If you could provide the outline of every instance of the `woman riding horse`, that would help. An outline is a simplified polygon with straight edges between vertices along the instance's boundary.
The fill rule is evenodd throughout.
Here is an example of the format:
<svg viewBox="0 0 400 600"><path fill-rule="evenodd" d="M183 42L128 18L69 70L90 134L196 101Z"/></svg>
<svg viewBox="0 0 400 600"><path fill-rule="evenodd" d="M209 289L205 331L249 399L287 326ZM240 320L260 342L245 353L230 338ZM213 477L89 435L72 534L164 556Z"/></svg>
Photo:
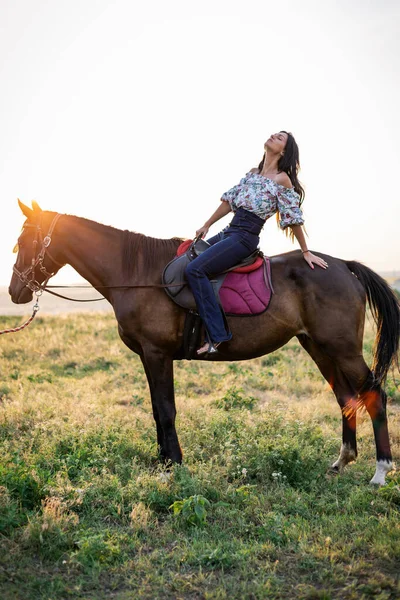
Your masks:
<svg viewBox="0 0 400 600"><path fill-rule="evenodd" d="M300 206L305 193L297 177L300 166L298 146L292 134L283 130L270 136L264 145L265 152L259 167L251 170L238 184L221 196L222 204L195 234L204 238L211 225L233 210L235 215L229 226L221 232L206 241L212 246L188 264L185 273L194 296L200 316L204 323L208 340L197 352L198 355L217 352L217 348L222 342L229 341L233 335L226 329L224 317L216 299L209 277L214 274L222 272L234 266L257 249L259 242L259 235L266 220L277 212L280 227L284 229L290 227L300 246L304 258L312 269L314 264L327 269L326 261L310 252L307 247L302 227L304 222Z"/></svg>
<svg viewBox="0 0 400 600"><path fill-rule="evenodd" d="M219 352L198 356L198 360L227 361L252 359L273 352L295 337L310 356L334 392L342 414L342 444L339 457L331 467L337 473L357 457L356 408L364 405L372 420L376 449L376 471L370 483L383 485L392 464L386 409L387 397L383 386L391 365L397 364L400 335L400 305L386 280L361 263L325 256L319 258L308 252L301 231L300 201L294 194L302 193L297 181L298 154L293 162L284 162L293 154L291 136L277 134L266 143L266 155L258 171L248 174L240 185L223 196L226 215L233 207L241 225L201 256L210 252L231 237L240 249L242 239L252 240L251 219L263 221L276 211L280 212L281 226L290 225L304 252L295 251L271 257L271 270L274 281L274 294L268 310L251 318L251 327L247 317L227 317L234 336L229 344L224 344ZM113 305L121 340L141 358L149 386L160 458L167 463L181 463L182 454L176 429L176 409L174 393L174 363L181 355L185 318L185 312L164 293L161 277L166 265L173 259L182 240L175 238L163 240L113 228L82 218L43 210L34 202L30 208L19 202L26 219L17 246L18 253L9 288L12 301L18 304L30 302L35 291L38 295L45 289L50 278L68 263ZM372 364L369 368L363 357L363 335L367 300L377 325ZM265 207L262 218L247 209L246 201L256 197L259 201L254 208ZM221 216L217 212L199 232L205 234L208 226ZM309 270L316 264L325 268L329 261L329 278L323 269ZM295 188L290 189L285 173ZM292 219L296 209L299 221ZM254 248L246 248L246 255Z"/></svg>

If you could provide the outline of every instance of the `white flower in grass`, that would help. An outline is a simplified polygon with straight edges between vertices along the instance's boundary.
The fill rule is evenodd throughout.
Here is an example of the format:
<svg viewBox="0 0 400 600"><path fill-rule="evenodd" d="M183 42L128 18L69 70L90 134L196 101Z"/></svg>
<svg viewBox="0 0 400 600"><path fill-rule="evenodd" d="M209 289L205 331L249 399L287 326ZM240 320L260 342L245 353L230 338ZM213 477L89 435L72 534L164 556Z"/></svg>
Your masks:
<svg viewBox="0 0 400 600"><path fill-rule="evenodd" d="M246 477L247 473L247 469L246 468L242 468L241 472L244 477Z"/></svg>

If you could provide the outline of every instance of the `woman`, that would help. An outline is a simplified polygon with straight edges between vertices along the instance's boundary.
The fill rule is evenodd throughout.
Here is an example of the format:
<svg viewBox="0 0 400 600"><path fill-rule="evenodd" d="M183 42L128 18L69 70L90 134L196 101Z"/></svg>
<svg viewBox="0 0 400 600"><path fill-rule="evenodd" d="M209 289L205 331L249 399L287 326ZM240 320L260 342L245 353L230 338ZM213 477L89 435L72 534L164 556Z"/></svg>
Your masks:
<svg viewBox="0 0 400 600"><path fill-rule="evenodd" d="M197 351L198 355L217 352L216 348L223 342L230 340L232 335L227 331L223 314L216 300L209 276L225 271L255 251L259 243L259 234L266 220L276 213L281 229L291 228L291 237L297 239L305 260L312 269L316 265L324 269L328 266L325 261L308 250L302 228L304 222L300 206L304 196L304 191L297 178L299 167L299 150L293 134L283 131L270 136L264 146L265 153L259 167L251 170L238 184L222 195L220 206L200 229L196 230L196 236L205 237L211 225L233 210L235 215L229 226L217 235L207 240L212 246L191 262L186 269L186 277L194 295L199 313L205 325L208 341Z"/></svg>

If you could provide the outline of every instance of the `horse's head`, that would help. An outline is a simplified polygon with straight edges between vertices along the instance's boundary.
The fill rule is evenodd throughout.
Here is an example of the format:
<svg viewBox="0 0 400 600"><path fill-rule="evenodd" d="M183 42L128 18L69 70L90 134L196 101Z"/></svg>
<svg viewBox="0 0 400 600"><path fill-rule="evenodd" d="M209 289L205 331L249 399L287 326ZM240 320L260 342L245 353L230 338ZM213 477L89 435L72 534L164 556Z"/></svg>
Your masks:
<svg viewBox="0 0 400 600"><path fill-rule="evenodd" d="M18 200L19 205L26 219L14 250L17 254L17 259L13 268L13 273L9 288L9 293L14 303L23 304L32 301L33 292L39 291L44 283L44 286L50 277L56 273L63 265L50 254L47 249L51 242L51 237L55 225L60 215L52 212L43 211L36 202L32 200L32 209Z"/></svg>

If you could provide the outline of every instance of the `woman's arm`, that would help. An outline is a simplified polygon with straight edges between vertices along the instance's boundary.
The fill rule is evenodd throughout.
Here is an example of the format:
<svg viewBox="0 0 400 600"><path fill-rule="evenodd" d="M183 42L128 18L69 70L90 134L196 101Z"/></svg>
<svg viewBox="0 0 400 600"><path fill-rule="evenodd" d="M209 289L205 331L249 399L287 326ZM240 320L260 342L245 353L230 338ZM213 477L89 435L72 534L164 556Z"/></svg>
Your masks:
<svg viewBox="0 0 400 600"><path fill-rule="evenodd" d="M231 212L231 208L228 201L222 201L220 206L218 208L205 223L205 224L195 232L197 237L201 235L202 238L204 238L212 224L213 224L226 215Z"/></svg>
<svg viewBox="0 0 400 600"><path fill-rule="evenodd" d="M321 258L313 254L308 250L303 230L301 225L292 225L291 228L300 246L304 258L311 268L314 269L313 263L325 269L328 267L328 264Z"/></svg>

